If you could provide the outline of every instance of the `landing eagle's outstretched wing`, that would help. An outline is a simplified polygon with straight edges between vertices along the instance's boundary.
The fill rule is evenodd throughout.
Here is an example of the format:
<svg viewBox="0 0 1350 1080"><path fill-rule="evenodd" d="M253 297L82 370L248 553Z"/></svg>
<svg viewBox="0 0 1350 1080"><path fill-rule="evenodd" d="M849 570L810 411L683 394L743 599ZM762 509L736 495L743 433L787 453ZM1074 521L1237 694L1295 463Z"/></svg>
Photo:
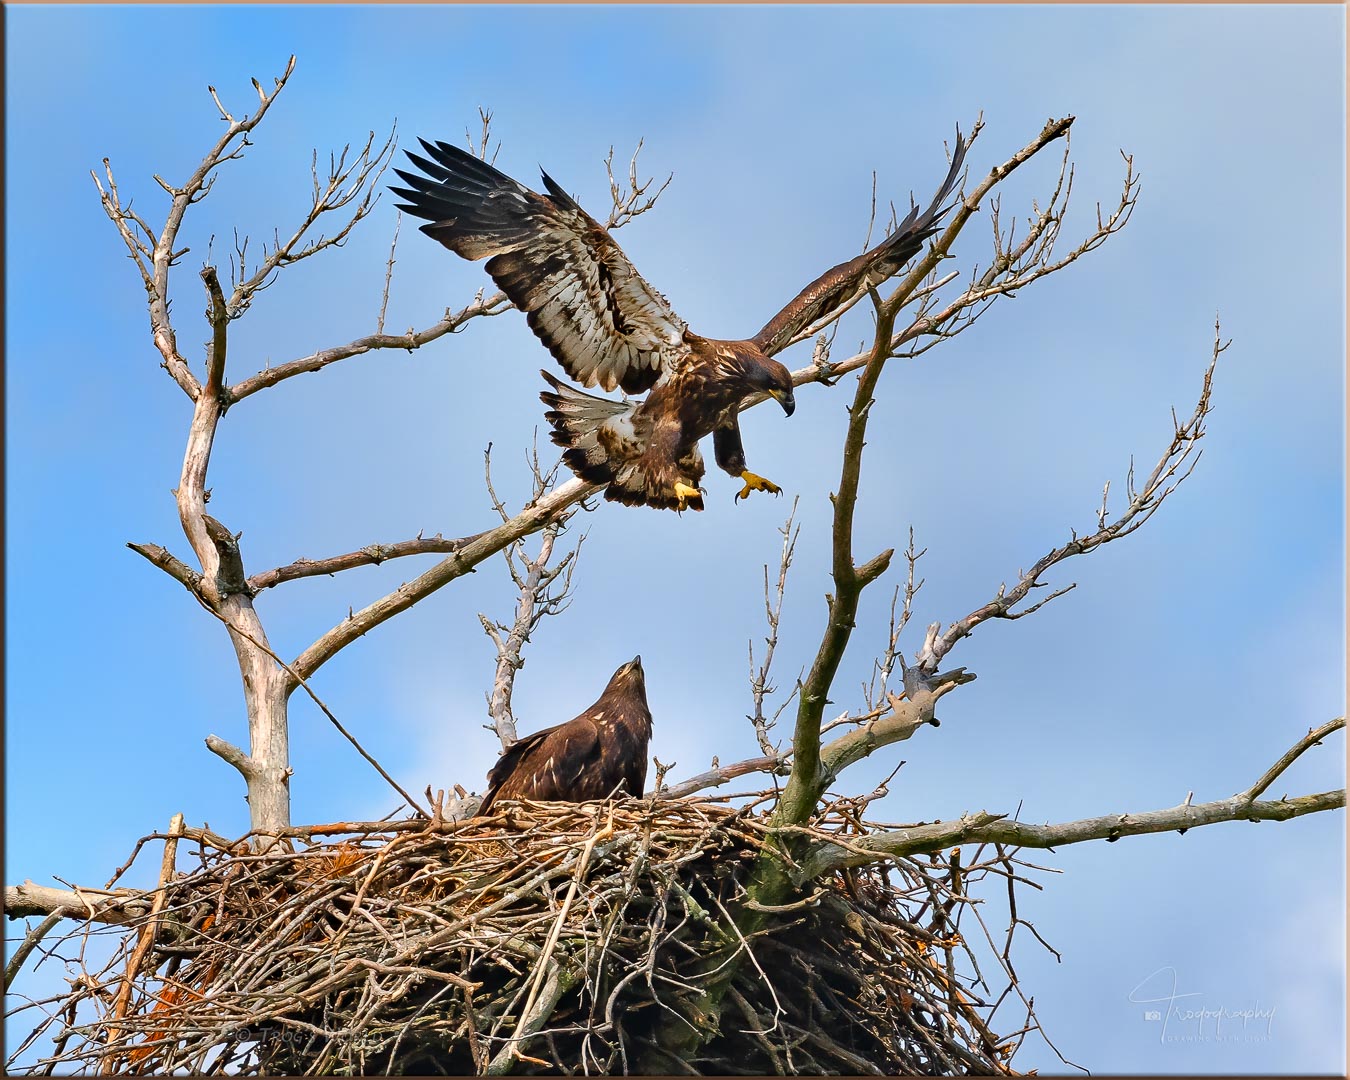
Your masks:
<svg viewBox="0 0 1350 1080"><path fill-rule="evenodd" d="M766 354L771 356L785 348L797 334L821 318L892 276L922 249L924 241L936 232L940 221L952 207L940 207L955 187L970 140L963 140L958 126L952 161L946 180L926 211L921 216L916 205L885 240L860 256L827 271L807 286L751 339Z"/></svg>
<svg viewBox="0 0 1350 1080"><path fill-rule="evenodd" d="M673 312L665 298L645 281L603 227L581 209L546 173L542 176L549 195L533 192L478 158L448 143L420 141L430 159L406 152L421 174L395 170L410 187L391 189L405 201L399 208L430 223L420 230L468 260L490 257L485 268L515 306L526 312L529 325L570 376L581 385L641 394L689 353L682 339L687 325Z"/></svg>

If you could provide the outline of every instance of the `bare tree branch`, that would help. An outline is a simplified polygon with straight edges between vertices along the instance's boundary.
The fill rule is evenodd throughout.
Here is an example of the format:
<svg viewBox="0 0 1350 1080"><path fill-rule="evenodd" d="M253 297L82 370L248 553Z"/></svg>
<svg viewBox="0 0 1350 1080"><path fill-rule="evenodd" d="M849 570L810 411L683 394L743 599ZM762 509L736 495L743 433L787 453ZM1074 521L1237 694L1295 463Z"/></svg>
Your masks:
<svg viewBox="0 0 1350 1080"><path fill-rule="evenodd" d="M834 506L832 551L835 592L826 596L828 620L821 644L799 694L797 719L793 739L794 758L786 789L775 815L785 822L803 822L810 815L826 783L820 769L820 730L828 694L854 626L858 602L863 589L886 570L893 551L886 550L860 567L854 564L852 531L867 417L872 404L872 395L887 354L884 345L889 339L893 315L879 305L877 334L872 361L858 382L845 439L841 479L837 492L832 495ZM776 904L779 899L751 895L761 903Z"/></svg>
<svg viewBox="0 0 1350 1080"><path fill-rule="evenodd" d="M106 193L95 177L104 207L127 242L146 286L153 338L167 370L188 396L195 401L201 389L178 349L169 314L169 270L188 249L174 250L186 208L209 192L217 169L227 161L238 159L249 144L248 135L263 118L294 70L295 59L293 55L271 93L264 92L255 79L254 84L259 94L259 104L252 116L237 120L222 107L213 87L208 88L228 128L181 187L174 187L157 176L156 180L171 197L170 210L148 256L143 253L146 244L129 234L128 220L135 223L150 240L151 232L140 219L123 210L113 185L110 165L105 162L110 188Z"/></svg>
<svg viewBox="0 0 1350 1080"><path fill-rule="evenodd" d="M248 631L230 623L226 617L201 600L205 608L226 624L232 638L245 640L258 652L276 664L277 677L269 681L283 690L283 701L296 688L303 689L309 697L335 728L402 798L415 813L422 817L428 816L427 812L408 794L346 728L303 677L277 655L265 641L252 636ZM209 749L236 767L253 786L259 785L270 778L266 769L255 757L212 735L206 741ZM280 714L280 729L286 730L286 715L284 711ZM282 780L288 779L293 770L287 765L284 769Z"/></svg>
<svg viewBox="0 0 1350 1080"><path fill-rule="evenodd" d="M897 586L892 597L887 642L880 659L875 661L871 680L864 687L864 698L869 714L876 710L877 702L886 696L888 683L896 662L903 662L899 649L900 638L912 614L914 599L924 583L924 579L914 580L918 561L928 549L916 550L912 525L909 530L909 540L905 555L907 566L907 576L903 591L903 604L898 618L896 612L896 605L900 601L901 587Z"/></svg>
<svg viewBox="0 0 1350 1080"><path fill-rule="evenodd" d="M621 188L613 172L614 147L610 147L605 162L612 202L612 206L605 223L606 229L617 229L654 207L657 201L673 180L672 172L653 194L647 195L654 178L648 178L644 183L638 180L637 161L644 142L641 138L630 160L626 190Z"/></svg>
<svg viewBox="0 0 1350 1080"><path fill-rule="evenodd" d="M769 738L769 731L796 691L783 703L771 719L764 715L764 699L777 690L768 681L778 638L778 629L786 586L787 573L791 565L800 528L793 525L799 499L794 498L791 512L780 532L784 537L776 588L776 603L771 598L768 564L764 565L764 593L766 621L769 629L763 661L757 671L755 665L753 641L749 644L750 679L754 712L749 718L753 725L758 743L766 756L776 757L778 752Z"/></svg>
<svg viewBox="0 0 1350 1080"><path fill-rule="evenodd" d="M982 623L995 618L1015 620L1029 614L1070 589L1072 585L1049 594L1038 603L1019 611L1012 610L1035 589L1045 587L1040 579L1050 568L1069 558L1091 552L1104 544L1126 537L1142 526L1190 473L1202 454L1197 444L1205 433L1205 420L1211 408L1212 379L1218 359L1229 344L1222 342L1217 321L1212 356L1203 378L1201 393L1191 417L1181 423L1174 418L1173 438L1140 489L1135 489L1132 466L1127 484L1128 503L1119 518L1107 525L1104 507L1098 516L1099 528L1083 538L1073 531L1070 541L1039 558L1011 589L1001 586L993 600L963 617L941 632L939 623L932 624L915 662L924 675L934 672L954 646Z"/></svg>
<svg viewBox="0 0 1350 1080"><path fill-rule="evenodd" d="M21 970L27 958L49 932L66 917L60 913L53 913L47 915L38 926L31 929L24 940L14 952L5 968L4 983L5 992L8 993L16 976Z"/></svg>
<svg viewBox="0 0 1350 1080"><path fill-rule="evenodd" d="M248 578L248 586L255 593L285 582L314 576L333 575L342 571L368 565L379 565L392 559L425 554L448 554L456 552L475 537L447 538L438 533L432 537L418 536L412 539L385 544L372 544L355 551L316 560L301 558L290 564L253 575Z"/></svg>
<svg viewBox="0 0 1350 1080"><path fill-rule="evenodd" d="M822 786L828 785L848 766L868 756L883 746L908 739L922 726L933 722L933 712L938 700L957 687L974 681L976 676L962 668L957 668L921 682L916 679L914 688L907 691L904 697L889 693L890 711L852 731L838 737L823 746L820 752Z"/></svg>
<svg viewBox="0 0 1350 1080"><path fill-rule="evenodd" d="M699 791L718 787L738 777L758 773L777 773L782 771L790 760L790 751L745 760L727 765L717 765L678 784L664 787L653 793L655 797L666 799L684 798Z"/></svg>
<svg viewBox="0 0 1350 1080"><path fill-rule="evenodd" d="M207 319L212 329L212 338L207 348L206 365L206 381L204 392L212 396L218 396L223 388L227 351L227 329L229 317L215 266L205 266L200 274L208 293Z"/></svg>
<svg viewBox="0 0 1350 1080"><path fill-rule="evenodd" d="M402 211L398 210L395 217L395 226L386 268L385 279L380 308L377 320L377 335L383 335L389 298L396 252L401 227Z"/></svg>
<svg viewBox="0 0 1350 1080"><path fill-rule="evenodd" d="M438 322L421 330L411 329L400 335L383 333L384 313L387 306L394 251L391 246L380 316L376 333L266 369L236 384L227 391L227 405L241 400L260 390L299 374L318 371L335 362L381 349L404 349L411 351L461 329L474 318L496 315L512 308L504 293L497 292L485 297L481 291L472 302L457 311L447 310ZM614 203L607 224L607 228L618 229L653 207L670 182L670 178L653 194L648 194L651 181L639 183L636 178L636 152L630 167L629 189L623 192L612 174L612 147L607 166ZM468 142L475 155L486 159L491 112L479 109L484 126L479 142L469 135Z"/></svg>
<svg viewBox="0 0 1350 1080"><path fill-rule="evenodd" d="M13 919L41 915L55 915L66 918L79 918L104 924L123 925L142 919L149 912L151 900L145 892L131 889L110 890L91 888L67 889L38 885L29 880L19 885L5 887L3 905L6 918Z"/></svg>
<svg viewBox="0 0 1350 1080"><path fill-rule="evenodd" d="M517 587L518 599L514 621L510 626L494 622L480 612L479 619L496 649L497 661L492 689L487 696L490 729L495 731L505 751L517 739L512 703L515 674L524 666L523 650L542 618L561 613L568 605L574 571L584 537L573 550L566 552L556 566L550 568L555 542L566 526L566 515L544 526L538 551L533 559L526 553L522 541L516 541L503 552L509 571ZM561 581L556 591L551 587L560 577ZM514 565L517 558L522 565L519 572Z"/></svg>
<svg viewBox="0 0 1350 1080"><path fill-rule="evenodd" d="M1122 197L1104 219L1099 208L1097 228L1067 255L1057 261L1050 258L1062 224L1072 185L1072 171L1067 164L1068 142L1056 185L1044 210L1036 206L1026 236L1014 243L1011 232L1005 235L999 225L997 200L991 204L996 249L990 266L982 275L973 270L970 285L955 298L937 310L936 293L957 276L955 271L937 279L935 253L944 259L953 241L982 198L1004 178L1050 142L1068 133L1074 117L1049 122L1038 138L994 170L964 201L947 229L893 298L903 305L922 301L916 316L891 340L891 355L911 358L969 327L999 295L1012 295L1019 289L1068 266L1084 254L1095 249L1127 224L1138 196L1139 184L1128 155ZM873 351L869 349L836 363L813 363L792 372L794 386L830 381L865 366ZM828 315L819 324L806 327L786 343L786 347L813 336L843 316L858 298ZM984 125L978 120L969 138L974 141ZM916 273L921 281L910 292L905 289Z"/></svg>
<svg viewBox="0 0 1350 1080"><path fill-rule="evenodd" d="M298 656L291 666L299 677L306 678L351 642L464 574L472 572L480 563L501 551L512 542L543 528L564 511L599 490L600 486L572 478L529 504L519 513L501 525L471 538L463 547L416 578L352 615L329 630Z"/></svg>
<svg viewBox="0 0 1350 1080"><path fill-rule="evenodd" d="M381 349L404 349L410 352L444 336L456 332L472 319L482 316L493 316L510 309L510 303L502 292L498 292L486 298L480 293L472 302L458 311L447 310L438 322L422 330L410 329L403 335L377 333L356 339L346 344L318 351L307 356L268 368L233 385L227 392L227 403L233 404L257 392L299 374L319 371L335 362Z"/></svg>
<svg viewBox="0 0 1350 1080"><path fill-rule="evenodd" d="M147 954L154 942L159 928L158 923L167 899L166 886L175 874L177 845L185 825L184 814L176 813L171 821L162 858L158 887L155 891L147 921L139 929L136 944L126 965L111 1014L112 1024L108 1027L109 1042L115 1042L121 1033L117 1022L125 1016L139 975Z"/></svg>
<svg viewBox="0 0 1350 1080"><path fill-rule="evenodd" d="M1228 821L1283 820L1345 806L1345 789L1271 801L1256 801L1256 796L1306 751L1328 735L1346 726L1342 716L1308 733L1278 760L1251 789L1227 799L1194 805L1189 797L1178 806L1139 813L1128 812L1041 826L1009 820L1007 814L969 813L955 821L924 824L849 840L847 845L818 841L811 844L792 873L799 884L842 868L859 866L893 857L939 851L959 843L994 843L1016 847L1052 848L1093 840L1115 841L1123 836L1172 831L1184 833L1191 828Z"/></svg>
<svg viewBox="0 0 1350 1080"><path fill-rule="evenodd" d="M329 248L341 246L353 229L370 211L378 200L377 183L390 162L396 143L396 131L392 130L383 145L375 152L373 131L358 153L348 162L351 146L347 145L336 155L331 154L325 178L320 179L317 151L313 151L311 160L312 196L311 205L302 222L284 242L277 233L270 248L264 243L262 260L250 274L244 260L244 248L238 248L240 258L228 307L230 318L237 318L247 310L257 293L268 287L277 271ZM310 230L326 215L354 204L356 208L333 235L308 239Z"/></svg>
<svg viewBox="0 0 1350 1080"><path fill-rule="evenodd" d="M1254 802L1300 757L1310 748L1321 744L1322 740L1336 731L1344 729L1347 719L1343 716L1326 723L1315 729L1309 729L1308 733L1296 743L1249 788L1236 797L1249 803Z"/></svg>
<svg viewBox="0 0 1350 1080"><path fill-rule="evenodd" d="M989 310L995 298L1014 295L1018 289L1060 270L1101 245L1127 224L1138 199L1139 181L1133 171L1133 158L1122 153L1126 168L1122 194L1116 206L1104 220L1098 203L1096 229L1061 259L1052 258L1072 190L1073 171L1069 163L1068 135L1057 182L1044 211L1033 202L1034 216L1028 219L1027 235L1019 241L1014 240L1015 224L1004 233L1000 221L1000 200L990 202L994 252L990 267L982 274L973 269L968 287L941 310L935 311L935 297L922 306L909 327L892 342L898 356L912 358L968 329ZM902 344L919 341L908 350L900 351Z"/></svg>
<svg viewBox="0 0 1350 1080"><path fill-rule="evenodd" d="M1007 815L984 812L963 815L960 819L876 834L851 841L849 848L824 842L813 847L794 874L804 882L836 870L907 855L939 851L957 844L994 842L1018 847L1051 849L1092 840L1113 841L1125 836L1185 830L1226 821L1280 821L1346 806L1345 789L1287 799L1247 802L1235 798L1137 813L1128 812L1056 824L1034 825L1009 820Z"/></svg>
<svg viewBox="0 0 1350 1080"><path fill-rule="evenodd" d="M127 547L136 552L177 580L190 592L196 595L201 578L201 574L174 556L163 547L153 544L140 544L128 542Z"/></svg>
<svg viewBox="0 0 1350 1080"><path fill-rule="evenodd" d="M466 142L470 151L481 160L493 164L500 149L500 140L489 158L488 152L491 140L491 130L492 110L479 106L478 110L481 126L480 133L476 138L470 130L466 128Z"/></svg>
<svg viewBox="0 0 1350 1080"><path fill-rule="evenodd" d="M246 781L254 779L257 775L257 767L249 755L240 748L224 740L213 734L208 734L205 739L205 743L208 749L240 772Z"/></svg>

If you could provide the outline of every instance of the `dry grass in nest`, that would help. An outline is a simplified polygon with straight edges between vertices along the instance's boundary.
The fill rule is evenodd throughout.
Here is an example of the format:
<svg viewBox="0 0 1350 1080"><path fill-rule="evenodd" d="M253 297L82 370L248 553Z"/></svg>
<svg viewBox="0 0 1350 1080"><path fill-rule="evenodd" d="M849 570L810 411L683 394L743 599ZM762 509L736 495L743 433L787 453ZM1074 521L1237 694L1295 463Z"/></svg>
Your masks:
<svg viewBox="0 0 1350 1080"><path fill-rule="evenodd" d="M430 828L422 821L316 828L291 851L279 846L261 854L193 830L199 866L170 880L151 946L130 973L142 927L82 928L76 934L117 932L121 945L103 971L82 976L34 1032L53 1041L39 1071L272 1074L572 1072L590 1074L670 1070L654 1046L660 1028L696 1014L707 967L709 937L745 899L746 872L768 836L764 813L712 799L604 804L511 804L506 815ZM975 961L958 927L964 913L976 913L946 862L906 859L817 882L814 893L776 913L770 927L731 945L743 952L715 1034L686 1067L698 1073L1008 1073L1008 1060L1034 1018L1011 1039L999 1039L987 1028L995 992L982 981L957 976ZM834 837L860 828L856 808L841 800L811 827Z"/></svg>

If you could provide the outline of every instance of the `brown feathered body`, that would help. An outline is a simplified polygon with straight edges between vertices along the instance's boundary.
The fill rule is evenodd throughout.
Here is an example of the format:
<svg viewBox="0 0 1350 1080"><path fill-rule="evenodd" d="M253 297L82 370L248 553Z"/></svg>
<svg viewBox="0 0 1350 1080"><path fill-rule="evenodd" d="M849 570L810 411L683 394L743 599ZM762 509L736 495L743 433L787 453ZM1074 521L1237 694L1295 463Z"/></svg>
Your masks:
<svg viewBox="0 0 1350 1080"><path fill-rule="evenodd" d="M701 338L686 330L683 338L689 353L670 376L658 382L642 402L615 402L575 390L548 373L540 372L553 389L540 395L545 404L554 442L564 448L563 458L572 471L589 482L606 485L605 498L626 504L679 509L703 510L701 495L679 496L675 485L697 490L706 468L698 443L712 433L717 465L736 478L747 470L738 419L741 403L750 395L775 391L789 415L795 406L789 374L782 365L763 356L751 341L722 341Z"/></svg>
<svg viewBox="0 0 1350 1080"><path fill-rule="evenodd" d="M553 390L542 394L554 439L572 471L588 481L605 485L606 499L661 508L703 509L698 489L705 467L697 443L712 433L717 464L733 476L748 477L737 414L750 397L773 396L790 416L795 407L792 373L772 357L817 322L898 272L922 247L947 211L940 206L955 185L967 144L958 133L949 174L937 196L922 215L916 206L886 239L859 257L834 267L807 286L751 339L721 340L697 336L640 275L604 227L587 214L553 179L542 174L547 194L537 194L480 159L448 143L421 141L428 157L408 153L419 173L396 170L409 187L392 190L405 201L399 208L428 222L421 230L467 260L487 259L485 268L571 378L582 386L649 394L643 402L617 401L581 392L544 373Z"/></svg>
<svg viewBox="0 0 1350 1080"><path fill-rule="evenodd" d="M487 815L497 801L509 799L579 802L604 799L614 795L642 796L647 772L647 752L653 724L646 700L644 674L639 656L616 671L598 700L574 719L518 739L499 758L488 775L488 787L478 814Z"/></svg>

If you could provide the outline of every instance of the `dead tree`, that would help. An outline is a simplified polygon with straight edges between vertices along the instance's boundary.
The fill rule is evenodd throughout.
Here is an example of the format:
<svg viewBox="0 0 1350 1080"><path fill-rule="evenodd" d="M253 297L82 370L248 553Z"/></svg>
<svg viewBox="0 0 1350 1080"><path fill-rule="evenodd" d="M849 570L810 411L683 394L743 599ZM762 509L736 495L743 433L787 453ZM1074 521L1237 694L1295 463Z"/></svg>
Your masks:
<svg viewBox="0 0 1350 1080"><path fill-rule="evenodd" d="M532 630L566 606L577 550L557 554L558 537L595 487L533 462L533 497L513 513L487 484L500 522L465 538L414 537L248 573L238 535L207 513L207 464L226 410L283 381L368 352L419 348L509 307L502 294L481 295L407 334L376 333L228 380L229 327L286 266L334 248L368 215L395 141L370 138L314 169L313 205L298 227L248 261L246 240L237 245L227 292L215 265L202 268L210 342L198 363L180 353L167 299L184 217L247 146L291 74L293 62L247 117L236 118L211 91L227 130L181 185L155 178L171 199L164 225L154 228L121 196L108 162L94 183L145 285L153 344L191 409L176 506L195 565L152 543L130 544L224 625L238 658L251 739L246 750L210 735L206 745L245 777L253 826L244 843L183 822L141 840L165 842L158 888L105 888L58 889L26 882L5 889L9 917L44 916L19 944L6 973L7 986L62 918L124 935L112 965L83 974L60 1001L27 1003L42 1016L30 1037L53 1040L42 1066L120 1071L409 1071L432 1064L488 1073L562 1068L589 1071L725 1071L728 1064L786 1071L1001 1072L1036 1020L1004 946L997 947L969 892L979 880L1024 881L1017 851L1242 820L1282 820L1345 806L1344 790L1270 799L1267 791L1299 757L1345 725L1342 717L1310 730L1234 796L1042 826L974 808L955 821L874 826L864 813L885 791L830 797L851 765L935 727L937 704L976 677L950 657L979 626L1024 618L1075 587L1049 580L1064 563L1133 534L1172 496L1198 462L1223 342L1218 329L1196 401L1146 474L1131 472L1113 506L1108 485L1092 518L974 609L906 640L922 555L911 532L889 626L859 707L826 716L865 590L890 572L895 551L857 552L853 514L866 493L864 447L878 380L890 359L916 356L967 330L999 301L1095 251L1130 220L1139 189L1129 156L1118 201L1069 249L1057 245L1073 185L1068 118L1051 121L1023 147L966 184L947 225L903 276L867 291L875 319L870 346L835 361L830 333L843 310L789 329L778 348L815 338L812 361L792 374L796 386L832 387L856 372L830 517L832 579L819 643L791 690L771 708L779 626L798 531L789 517L775 575L765 566L766 649L750 656L752 722L761 754L666 785L663 764L649 799L586 807L521 806L513 817L472 820L468 792L428 794L425 807L385 775L414 812L406 820L297 826L290 820L287 701L302 688L355 744L309 682L346 645L502 552L518 595L510 621L479 615L498 657L487 712L504 747L515 738L511 694ZM289 660L274 653L252 599L291 580L417 555L441 556L428 570L335 625ZM1014 171L1062 141L1057 178L1019 235L1000 220L996 189ZM993 220L994 249L986 266L941 273L954 241L982 207ZM610 151L611 229L652 208L661 191L630 168L626 186L614 177ZM736 807L699 793L756 774L775 785ZM1006 984L1000 993L981 972L962 917L982 927ZM843 1035L818 1017L848 1000L861 1017ZM1025 1007L1010 1036L994 1034L994 1013L1014 999ZM177 873L177 849L197 844L198 868ZM795 704L790 738L776 742L777 724ZM801 987L803 955L822 969ZM341 223L327 235L313 233L329 214ZM476 152L489 153L486 113Z"/></svg>

